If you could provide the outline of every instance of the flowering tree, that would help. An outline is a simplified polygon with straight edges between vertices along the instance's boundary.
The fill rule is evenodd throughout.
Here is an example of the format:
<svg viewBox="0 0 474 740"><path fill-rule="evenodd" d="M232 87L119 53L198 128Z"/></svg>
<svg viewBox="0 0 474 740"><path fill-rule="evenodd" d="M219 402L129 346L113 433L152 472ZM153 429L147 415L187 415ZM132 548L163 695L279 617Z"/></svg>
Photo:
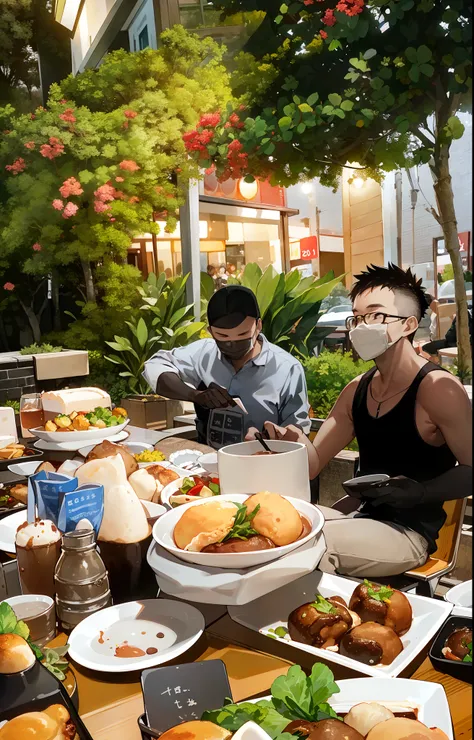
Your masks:
<svg viewBox="0 0 474 740"><path fill-rule="evenodd" d="M466 0L359 0L305 0L278 2L269 0L214 0L213 5L227 13L250 10L266 11L265 34L257 32L259 42L252 45L253 55L243 54L233 84L247 110L226 110L214 128L202 124L187 142L188 149L200 142L204 148L194 150L204 166L215 167L220 178L230 173L271 174L273 181L285 185L318 176L323 184L336 187L344 165L363 166L362 176L380 177L381 172L418 164L428 164L432 172L437 207L431 211L442 230L454 269L458 328L459 368L466 377L472 374L466 300L449 163L450 143L463 135L463 126L456 114L470 99L472 80L472 5ZM246 124L239 130L228 123L235 112Z"/></svg>
<svg viewBox="0 0 474 740"><path fill-rule="evenodd" d="M138 271L125 264L127 251L133 237L141 233L158 232L158 226L150 219L158 212L170 231L175 229L177 209L182 202L189 179L198 175L197 165L189 157L182 139L182 131L194 125L201 113L221 107L230 97L225 69L221 65L221 49L211 40L201 41L178 27L162 35L160 49L131 53L120 50L109 55L97 71L88 71L52 88L47 108L39 108L31 115L16 115L11 106L0 110L0 187L5 203L0 219L4 289L13 291L9 270L20 263L25 273L41 277L71 266L80 266L82 272L83 316L90 316L106 299L100 289L111 270L117 279L122 272L125 289L130 279L139 280ZM120 302L122 310L127 306L128 296L124 289Z"/></svg>

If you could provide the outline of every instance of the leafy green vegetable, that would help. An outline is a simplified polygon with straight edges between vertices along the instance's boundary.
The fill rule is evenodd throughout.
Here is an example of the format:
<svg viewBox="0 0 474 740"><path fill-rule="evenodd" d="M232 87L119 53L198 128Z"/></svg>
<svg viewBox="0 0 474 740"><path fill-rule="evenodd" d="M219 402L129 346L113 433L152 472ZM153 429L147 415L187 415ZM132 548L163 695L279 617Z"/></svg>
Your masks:
<svg viewBox="0 0 474 740"><path fill-rule="evenodd" d="M271 701L265 700L255 703L245 702L237 705L233 704L225 706L221 709L213 711L206 711L202 716L202 721L210 721L234 733L238 731L243 725L250 721L254 722L270 735L274 740L281 735L289 723L288 719L279 714L273 706Z"/></svg>
<svg viewBox="0 0 474 740"><path fill-rule="evenodd" d="M183 484L181 485L180 492L184 494L188 493L189 489L190 490L196 485L194 480L191 478L186 477L183 481Z"/></svg>
<svg viewBox="0 0 474 740"><path fill-rule="evenodd" d="M220 494L220 487L218 484L211 482L208 485L209 488L215 496Z"/></svg>
<svg viewBox="0 0 474 740"><path fill-rule="evenodd" d="M464 656L463 661L464 662L468 663L472 663L472 642L467 645L467 646L469 650L469 653Z"/></svg>
<svg viewBox="0 0 474 740"><path fill-rule="evenodd" d="M68 666L68 662L64 657L70 647L67 643L66 645L52 649L48 648L45 650L43 664L58 680L63 681L66 679L65 672Z"/></svg>
<svg viewBox="0 0 474 740"><path fill-rule="evenodd" d="M393 589L387 586L381 585L377 591L374 588L374 584L370 583L367 579L364 579L364 584L367 588L368 596L373 599L382 602L388 601L393 595Z"/></svg>
<svg viewBox="0 0 474 740"><path fill-rule="evenodd" d="M4 601L0 605L0 634L16 634L26 640L29 638L29 629L25 622L18 620L12 607Z"/></svg>
<svg viewBox="0 0 474 740"><path fill-rule="evenodd" d="M337 612L337 608L322 596L318 594L315 601L311 604L318 612L328 614L332 614Z"/></svg>
<svg viewBox="0 0 474 740"><path fill-rule="evenodd" d="M232 538L242 539L246 539L259 533L252 527L252 521L260 509L259 503L251 513L247 513L247 507L236 503L238 510L234 518L234 524L231 530L222 541L226 541Z"/></svg>

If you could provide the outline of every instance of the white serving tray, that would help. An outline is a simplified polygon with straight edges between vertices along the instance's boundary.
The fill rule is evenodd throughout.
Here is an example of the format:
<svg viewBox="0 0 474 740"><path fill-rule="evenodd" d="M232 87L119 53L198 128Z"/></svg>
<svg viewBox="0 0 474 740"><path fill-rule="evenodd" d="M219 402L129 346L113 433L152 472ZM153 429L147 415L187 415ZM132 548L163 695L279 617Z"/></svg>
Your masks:
<svg viewBox="0 0 474 740"><path fill-rule="evenodd" d="M351 580L317 571L276 591L261 597L250 606L232 606L229 610L230 617L239 624L265 635L269 629L287 625L288 616L297 607L313 600L317 592L325 597L341 595L348 603L357 583ZM396 677L408 666L440 628L451 612L452 605L444 601L410 594L406 594L413 611L413 621L410 630L400 638L405 648L389 666L370 666L332 651L317 648L284 638L274 638L286 643L297 649L310 653L326 661L334 662L352 669L360 673L375 677Z"/></svg>
<svg viewBox="0 0 474 740"><path fill-rule="evenodd" d="M80 431L62 432L61 431L51 432L45 431L43 427L32 428L30 431L41 440L56 444L64 442L80 442L81 446L88 441L101 441L106 438L111 438L122 432L129 423L129 418L124 423L100 429L96 428L91 428L87 430Z"/></svg>
<svg viewBox="0 0 474 740"><path fill-rule="evenodd" d="M385 678L361 678L336 680L340 692L329 698L328 702L337 712L346 713L355 705L364 702L378 702L393 711L406 711L415 710L418 720L430 728L437 727L445 733L449 740L454 740L452 724L448 701L444 688L441 684L416 680L415 679ZM253 703L262 700L260 699L246 700ZM271 699L271 696L266 696L265 699Z"/></svg>
<svg viewBox="0 0 474 740"><path fill-rule="evenodd" d="M197 603L215 604L224 606L241 605L246 604L310 573L315 569L324 553L326 546L323 534L318 536L314 544L304 545L279 559L265 565L234 571L226 569L210 568L186 563L173 556L155 542L151 543L147 556L148 563L155 573L158 586L167 595Z"/></svg>
<svg viewBox="0 0 474 740"><path fill-rule="evenodd" d="M40 439L34 443L34 447L39 450L47 451L70 452L76 452L85 447L84 443L91 440L81 438L80 440L67 442L52 442ZM128 438L129 433L124 430L114 434L114 436L107 436L105 435L96 439L93 446L97 445L106 438L111 442L120 442ZM69 435L73 435L72 431Z"/></svg>
<svg viewBox="0 0 474 740"><path fill-rule="evenodd" d="M472 618L472 579L459 584L456 586L448 590L444 597L446 601L454 605L451 614L453 616L458 616Z"/></svg>

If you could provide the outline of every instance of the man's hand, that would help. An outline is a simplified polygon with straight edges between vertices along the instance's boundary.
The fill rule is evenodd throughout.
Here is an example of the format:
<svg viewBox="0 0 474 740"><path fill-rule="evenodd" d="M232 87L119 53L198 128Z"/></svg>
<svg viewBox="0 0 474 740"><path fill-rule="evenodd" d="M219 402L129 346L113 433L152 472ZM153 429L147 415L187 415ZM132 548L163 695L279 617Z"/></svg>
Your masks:
<svg viewBox="0 0 474 740"><path fill-rule="evenodd" d="M265 439L276 440L282 440L292 442L304 442L306 437L303 431L294 425L290 425L287 427L280 427L271 422L265 422L263 431L268 433L263 435ZM246 441L251 441L255 440L255 434L260 431L254 427L250 427L245 438Z"/></svg>
<svg viewBox="0 0 474 740"><path fill-rule="evenodd" d="M192 401L198 405L208 409L213 409L233 407L237 405L233 398L229 394L227 390L213 383L211 383L207 390L201 391L197 391L193 394Z"/></svg>
<svg viewBox="0 0 474 740"><path fill-rule="evenodd" d="M425 493L425 489L423 484L403 476L396 476L376 486L371 486L364 490L362 494L363 499L369 500L374 507L385 505L392 506L396 508L411 508L422 503Z"/></svg>

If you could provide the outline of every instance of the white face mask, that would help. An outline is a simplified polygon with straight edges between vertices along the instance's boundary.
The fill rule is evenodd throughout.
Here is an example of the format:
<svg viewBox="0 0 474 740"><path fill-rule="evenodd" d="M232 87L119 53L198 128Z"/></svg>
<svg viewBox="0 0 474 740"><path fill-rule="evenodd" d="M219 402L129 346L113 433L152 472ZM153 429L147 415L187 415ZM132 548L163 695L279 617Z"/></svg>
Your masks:
<svg viewBox="0 0 474 740"><path fill-rule="evenodd" d="M367 361L378 357L399 340L389 341L386 324L376 324L368 325L362 323L349 332L350 339L355 350L362 360Z"/></svg>

